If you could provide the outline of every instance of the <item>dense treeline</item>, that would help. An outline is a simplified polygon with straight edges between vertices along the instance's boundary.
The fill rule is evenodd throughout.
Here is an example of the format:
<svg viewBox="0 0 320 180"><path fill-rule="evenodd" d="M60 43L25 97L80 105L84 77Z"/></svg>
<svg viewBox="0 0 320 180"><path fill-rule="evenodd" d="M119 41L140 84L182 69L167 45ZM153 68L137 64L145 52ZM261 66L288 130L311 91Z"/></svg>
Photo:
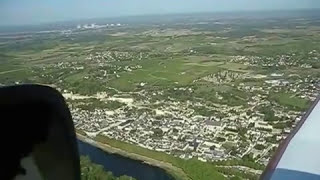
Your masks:
<svg viewBox="0 0 320 180"><path fill-rule="evenodd" d="M127 176L115 177L111 172L105 171L101 165L95 164L86 156L82 156L80 157L81 173L81 180L135 180L134 178Z"/></svg>

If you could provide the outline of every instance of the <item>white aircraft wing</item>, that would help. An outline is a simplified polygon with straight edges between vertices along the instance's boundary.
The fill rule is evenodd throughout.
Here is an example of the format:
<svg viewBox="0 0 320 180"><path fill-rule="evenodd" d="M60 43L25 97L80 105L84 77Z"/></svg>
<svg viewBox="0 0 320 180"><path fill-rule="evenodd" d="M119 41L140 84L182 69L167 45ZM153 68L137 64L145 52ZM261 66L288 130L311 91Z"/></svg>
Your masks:
<svg viewBox="0 0 320 180"><path fill-rule="evenodd" d="M262 175L260 179L265 180L320 180L320 109L319 96L311 107L306 113L297 126L280 145L277 151L274 156L269 163L266 169Z"/></svg>

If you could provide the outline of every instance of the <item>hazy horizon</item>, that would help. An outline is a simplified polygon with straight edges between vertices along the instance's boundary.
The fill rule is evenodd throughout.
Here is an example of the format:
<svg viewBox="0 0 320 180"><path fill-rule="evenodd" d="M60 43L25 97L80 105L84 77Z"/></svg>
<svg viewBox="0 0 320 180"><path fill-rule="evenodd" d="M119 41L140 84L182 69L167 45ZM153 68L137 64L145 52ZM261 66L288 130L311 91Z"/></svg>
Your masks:
<svg viewBox="0 0 320 180"><path fill-rule="evenodd" d="M227 2L215 0L201 0L203 1L191 0L185 1L179 0L175 1L165 0L160 1L158 0L124 0L118 1L104 0L106 1L98 0L64 0L66 1L60 0L51 1L45 0L41 1L35 0L2 0L0 3L0 26L22 25L48 23L62 21L68 21L86 19L119 17L132 16L173 14L211 12L209 13L222 12L245 11L258 11L281 10L315 9L320 8L320 1L314 0L307 0L303 1L299 0L263 0L259 1L253 0L231 0Z"/></svg>

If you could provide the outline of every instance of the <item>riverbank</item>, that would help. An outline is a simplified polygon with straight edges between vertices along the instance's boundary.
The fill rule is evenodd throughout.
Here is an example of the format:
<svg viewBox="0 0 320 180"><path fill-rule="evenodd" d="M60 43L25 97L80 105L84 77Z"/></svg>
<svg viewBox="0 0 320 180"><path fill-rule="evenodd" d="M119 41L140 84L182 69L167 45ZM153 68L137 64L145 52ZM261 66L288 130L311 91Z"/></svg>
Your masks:
<svg viewBox="0 0 320 180"><path fill-rule="evenodd" d="M116 154L136 160L141 161L144 163L163 169L169 174L173 176L175 179L180 180L191 180L183 170L177 167L176 167L169 163L157 160L144 156L134 153L128 152L118 148L110 146L109 144L103 143L96 140L94 140L83 135L79 133L77 133L77 135L78 139L91 145L101 149L104 151L108 153Z"/></svg>
<svg viewBox="0 0 320 180"><path fill-rule="evenodd" d="M223 180L228 179L220 173L222 169L218 169L213 163L204 162L200 161L195 158L189 159L187 160L179 158L169 154L152 150L147 149L136 145L113 139L99 134L91 141L100 142L102 145L106 145L113 148L120 149L119 153L124 153L122 155L130 158L144 161L150 164L161 168L165 170L175 178L178 180ZM86 135L84 134L86 133L80 130L77 130L78 134ZM136 159L141 157L143 159Z"/></svg>

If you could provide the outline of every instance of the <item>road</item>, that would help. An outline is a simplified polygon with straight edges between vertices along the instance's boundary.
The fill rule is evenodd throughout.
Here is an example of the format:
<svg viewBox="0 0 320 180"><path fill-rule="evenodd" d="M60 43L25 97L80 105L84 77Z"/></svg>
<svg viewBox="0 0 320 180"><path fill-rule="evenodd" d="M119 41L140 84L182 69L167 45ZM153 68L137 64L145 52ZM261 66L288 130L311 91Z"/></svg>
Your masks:
<svg viewBox="0 0 320 180"><path fill-rule="evenodd" d="M4 74L14 72L23 70L22 67L21 69L17 69L13 70L5 71L0 72L0 74Z"/></svg>

